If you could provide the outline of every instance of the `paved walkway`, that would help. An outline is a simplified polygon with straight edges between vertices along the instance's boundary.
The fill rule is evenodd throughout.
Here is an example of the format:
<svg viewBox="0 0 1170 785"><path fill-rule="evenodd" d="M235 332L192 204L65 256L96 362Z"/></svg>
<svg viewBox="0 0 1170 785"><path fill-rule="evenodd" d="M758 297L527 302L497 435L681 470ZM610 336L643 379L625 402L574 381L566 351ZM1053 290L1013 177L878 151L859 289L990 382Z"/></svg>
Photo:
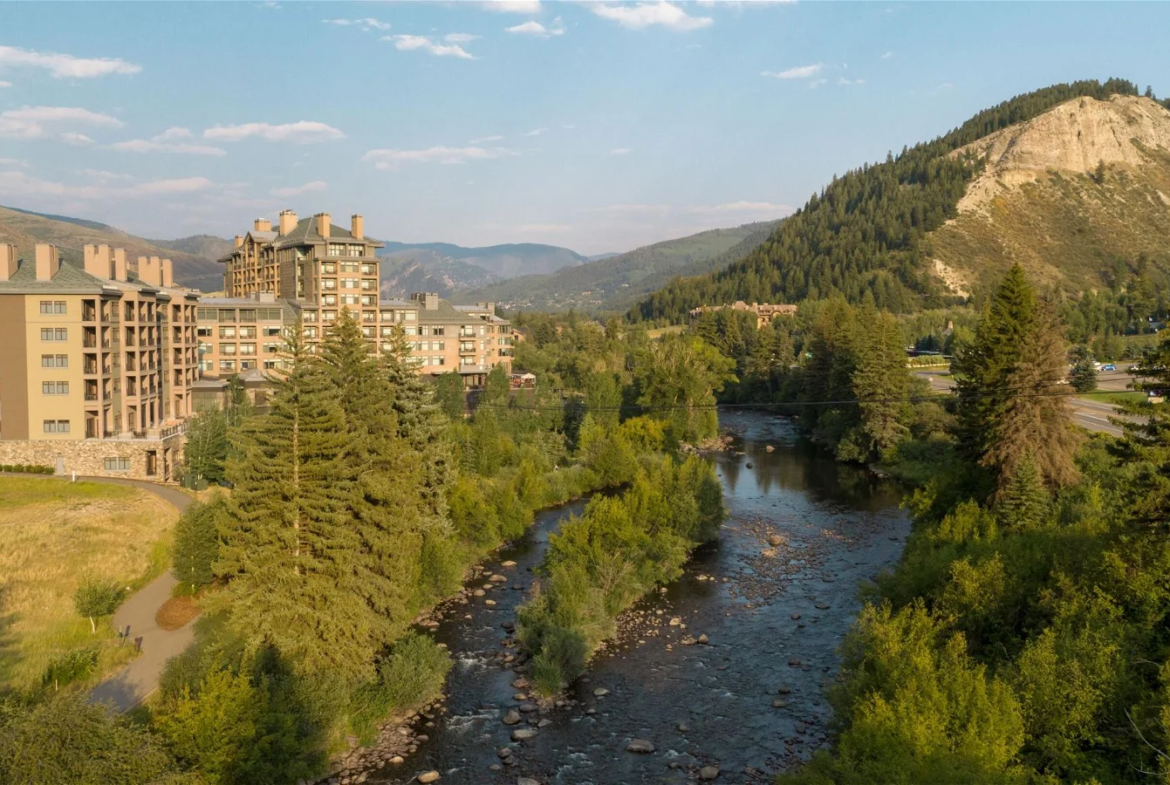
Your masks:
<svg viewBox="0 0 1170 785"><path fill-rule="evenodd" d="M177 582L169 570L148 584L125 601L116 612L113 618L114 627L121 630L130 625L130 638L143 637L142 654L120 672L99 684L91 694L90 703L110 703L117 711L123 712L137 705L157 689L160 676L167 660L180 653L192 643L194 636L193 623L174 631L161 630L155 622L156 611L171 597L172 591ZM157 495L183 512L192 502L192 498L178 489L139 481L97 477L77 477L78 480L129 486L142 489Z"/></svg>

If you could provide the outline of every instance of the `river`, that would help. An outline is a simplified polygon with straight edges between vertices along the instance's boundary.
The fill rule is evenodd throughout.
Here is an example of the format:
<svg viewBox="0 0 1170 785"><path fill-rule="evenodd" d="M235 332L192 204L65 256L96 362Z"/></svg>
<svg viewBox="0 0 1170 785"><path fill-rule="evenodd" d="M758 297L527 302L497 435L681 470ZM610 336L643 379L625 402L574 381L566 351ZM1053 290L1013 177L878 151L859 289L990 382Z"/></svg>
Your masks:
<svg viewBox="0 0 1170 785"><path fill-rule="evenodd" d="M524 539L500 551L487 572L505 575L509 582L474 581L476 588L492 585L481 597L451 608L433 634L455 657L444 706L414 729L426 737L405 761L370 774L368 783L410 783L422 771L437 770L444 784L497 785L528 777L543 785L610 785L693 782L702 766L718 766L720 783L765 783L826 743L830 711L822 689L836 678L839 661L836 650L859 609L858 585L897 560L910 526L897 487L856 468L837 464L800 444L790 421L764 414L738 413L721 416L721 425L737 435L733 451L715 457L730 514L718 542L698 550L681 579L638 604L625 618L619 641L592 660L587 674L570 689L571 703L544 713L526 711L521 728L546 720L534 738L514 743L501 717L519 704L513 682L519 677L503 659L510 652L502 624L513 621L547 543L563 518L581 509L580 503L542 513ZM649 739L656 751L645 755L625 751L631 738ZM707 635L708 644L682 645L683 636ZM505 766L497 751L507 745L513 750Z"/></svg>

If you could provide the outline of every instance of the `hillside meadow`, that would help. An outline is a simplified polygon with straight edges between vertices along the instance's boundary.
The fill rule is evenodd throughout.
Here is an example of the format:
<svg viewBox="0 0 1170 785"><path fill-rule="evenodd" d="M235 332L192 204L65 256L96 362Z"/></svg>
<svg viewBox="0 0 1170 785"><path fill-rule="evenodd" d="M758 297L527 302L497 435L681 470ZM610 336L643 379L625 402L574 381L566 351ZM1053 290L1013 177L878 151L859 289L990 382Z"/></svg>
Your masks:
<svg viewBox="0 0 1170 785"><path fill-rule="evenodd" d="M86 482L69 483L52 479L0 476L0 690L38 688L49 665L73 649L98 647L98 673L110 669L130 656L130 650L102 644L116 635L108 619L99 622L97 633L91 633L89 622L75 613L72 597L80 582L90 577L133 589L161 573L169 563L170 535L179 515L170 504L147 492L133 488Z"/></svg>

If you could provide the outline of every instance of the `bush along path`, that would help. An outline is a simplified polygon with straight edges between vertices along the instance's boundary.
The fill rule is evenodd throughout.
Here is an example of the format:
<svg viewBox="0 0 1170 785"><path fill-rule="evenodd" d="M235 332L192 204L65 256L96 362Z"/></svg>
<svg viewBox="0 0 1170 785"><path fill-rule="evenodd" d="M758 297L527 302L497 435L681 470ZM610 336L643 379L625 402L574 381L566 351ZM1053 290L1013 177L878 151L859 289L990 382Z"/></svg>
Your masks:
<svg viewBox="0 0 1170 785"><path fill-rule="evenodd" d="M152 581L125 601L113 615L113 625L122 632L129 626L128 646L141 636L142 654L121 671L102 682L91 693L90 702L108 704L119 712L124 712L139 704L157 688L160 676L167 661L187 648L194 640L193 624L189 622L178 629L171 631L160 628L155 619L157 612L170 598L177 582L170 570ZM193 500L179 489L144 482L106 478L84 477L86 481L125 485L139 488L155 494L173 505L182 514Z"/></svg>

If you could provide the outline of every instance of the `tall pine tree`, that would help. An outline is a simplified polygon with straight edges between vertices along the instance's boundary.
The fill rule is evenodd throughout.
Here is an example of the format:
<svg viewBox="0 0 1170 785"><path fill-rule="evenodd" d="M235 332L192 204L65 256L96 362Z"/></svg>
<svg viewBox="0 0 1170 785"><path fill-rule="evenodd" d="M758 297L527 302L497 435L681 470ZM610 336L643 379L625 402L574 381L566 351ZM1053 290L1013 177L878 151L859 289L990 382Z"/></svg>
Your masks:
<svg viewBox="0 0 1170 785"><path fill-rule="evenodd" d="M890 314L865 307L860 315L856 345L856 367L852 375L853 393L860 402L861 427L868 439L871 456L876 457L897 444L909 432L904 422L907 418L908 404L905 400L909 384L908 370L901 332L895 318Z"/></svg>

